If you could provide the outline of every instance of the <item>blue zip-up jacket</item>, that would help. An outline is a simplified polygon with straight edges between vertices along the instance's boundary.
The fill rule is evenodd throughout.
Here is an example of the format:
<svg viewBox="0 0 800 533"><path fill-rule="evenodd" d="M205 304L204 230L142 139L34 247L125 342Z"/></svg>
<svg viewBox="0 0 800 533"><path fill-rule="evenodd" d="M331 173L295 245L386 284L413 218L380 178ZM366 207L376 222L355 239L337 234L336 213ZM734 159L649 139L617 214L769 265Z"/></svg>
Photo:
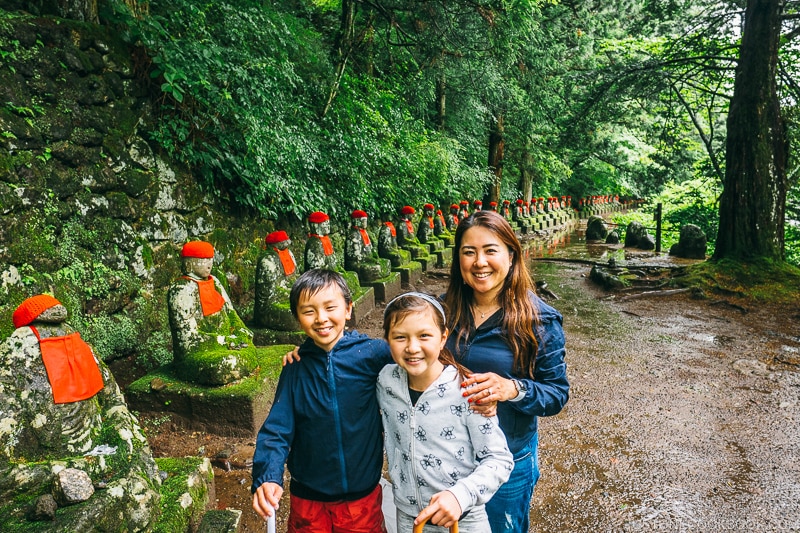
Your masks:
<svg viewBox="0 0 800 533"><path fill-rule="evenodd" d="M538 343L533 379L513 374L513 355L503 336L500 313L490 319L495 326L478 328L469 341L460 343L457 350L455 344L457 332L451 333L446 345L459 361L471 371L477 373L493 372L503 377L518 379L526 385L527 393L520 401L498 402L497 414L501 428L506 436L510 452L516 453L530 442L537 430L537 417L558 414L569 399L569 385L566 372L565 353L565 340L562 324L562 315L531 292L531 300L538 311L540 326L534 330Z"/></svg>
<svg viewBox="0 0 800 533"><path fill-rule="evenodd" d="M294 494L294 482L318 493L323 501L347 500L373 489L379 481L383 461L382 444L382 428L376 394L376 381L381 369L392 360L387 343L353 331L347 331L330 352L326 352L308 339L299 348L300 360L284 367L280 376L271 410L258 434L253 462L253 493L263 482L273 482L282 486L285 462L293 480L290 489Z"/></svg>

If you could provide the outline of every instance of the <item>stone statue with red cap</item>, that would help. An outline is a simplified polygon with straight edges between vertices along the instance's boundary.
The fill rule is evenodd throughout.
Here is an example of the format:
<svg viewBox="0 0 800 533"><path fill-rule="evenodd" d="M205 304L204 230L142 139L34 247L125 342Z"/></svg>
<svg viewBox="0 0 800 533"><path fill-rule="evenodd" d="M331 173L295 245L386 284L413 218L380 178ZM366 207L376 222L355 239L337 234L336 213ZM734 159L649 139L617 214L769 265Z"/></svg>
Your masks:
<svg viewBox="0 0 800 533"><path fill-rule="evenodd" d="M446 217L446 226L447 230L453 233L455 232L459 223L460 219L460 213L458 204L453 203L450 207L448 215Z"/></svg>
<svg viewBox="0 0 800 533"><path fill-rule="evenodd" d="M254 321L257 326L284 331L293 331L299 328L288 307L291 288L299 274L299 270L294 255L290 249L291 241L286 231L278 230L270 233L265 237L263 254L259 257L256 268L255 285Z"/></svg>
<svg viewBox="0 0 800 533"><path fill-rule="evenodd" d="M395 225L391 220L391 213L383 213L381 217L383 221L379 230L378 237L378 253L379 257L390 260L392 267L400 267L408 263L412 259L409 251L399 248L397 240L397 229Z"/></svg>
<svg viewBox="0 0 800 533"><path fill-rule="evenodd" d="M461 200L459 203L459 217L462 219L467 218L470 214L470 208L469 210L470 205L468 201L466 200Z"/></svg>
<svg viewBox="0 0 800 533"><path fill-rule="evenodd" d="M344 262L345 270L356 272L361 283L370 283L386 277L391 273L390 261L379 257L377 251L367 230L368 222L368 214L362 210L354 210L351 214L352 223L345 242L345 251Z"/></svg>
<svg viewBox="0 0 800 533"><path fill-rule="evenodd" d="M211 272L213 266L215 251L210 243L202 241L191 241L184 245L181 252L183 276L172 284L168 291L168 310L173 342L173 350L178 376L186 381L213 386L226 384L248 376L257 365L257 359L252 341L253 334L245 325L234 308L222 284Z"/></svg>
<svg viewBox="0 0 800 533"><path fill-rule="evenodd" d="M306 243L304 257L304 271L317 268L332 270L339 270L335 252L329 236L330 232L330 221L329 217L326 213L319 211L314 211L308 217L308 221L309 231Z"/></svg>
<svg viewBox="0 0 800 533"><path fill-rule="evenodd" d="M14 332L0 344L0 486L0 500L10 504L5 509L6 517L14 515L13 501L36 502L34 516L28 519L55 521L56 527L47 531L86 531L95 523L115 523L124 515L130 530L145 531L151 529L158 509L160 479L147 442L136 419L129 410L113 376L103 361L96 356L92 348L67 322L67 309L53 296L41 294L24 300L13 314ZM55 509L73 503L81 503L81 510L75 513L55 515ZM73 490L65 491L60 479L69 476ZM105 491L95 491L95 485L108 480Z"/></svg>
<svg viewBox="0 0 800 533"><path fill-rule="evenodd" d="M434 205L430 203L426 203L423 207L423 212L418 225L416 236L421 243L427 243L435 238L435 234Z"/></svg>
<svg viewBox="0 0 800 533"><path fill-rule="evenodd" d="M422 245L416 235L412 219L417 211L412 207L407 205L400 209L399 214L400 219L396 225L397 231L397 242L400 247L410 252L412 260L418 260L427 261L429 257L428 248Z"/></svg>

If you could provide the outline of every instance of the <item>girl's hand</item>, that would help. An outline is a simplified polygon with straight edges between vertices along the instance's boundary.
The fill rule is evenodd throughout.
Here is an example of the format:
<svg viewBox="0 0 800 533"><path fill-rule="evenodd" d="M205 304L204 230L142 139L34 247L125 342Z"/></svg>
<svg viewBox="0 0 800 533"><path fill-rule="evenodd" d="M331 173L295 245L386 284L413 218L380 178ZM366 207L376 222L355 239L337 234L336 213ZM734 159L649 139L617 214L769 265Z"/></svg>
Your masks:
<svg viewBox="0 0 800 533"><path fill-rule="evenodd" d="M269 517L273 515L278 508L278 505L284 489L277 484L270 482L266 482L258 487L253 497L253 508L259 516L266 521Z"/></svg>
<svg viewBox="0 0 800 533"><path fill-rule="evenodd" d="M433 495L428 506L420 512L414 522L415 526L428 520L432 524L448 528L458 521L462 513L462 509L455 496L450 491L443 491Z"/></svg>
<svg viewBox="0 0 800 533"><path fill-rule="evenodd" d="M488 373L472 374L460 384L464 390L461 394L467 398L470 403L476 406L482 406L495 402L507 401L517 396L517 391L512 380L500 376L494 373Z"/></svg>
<svg viewBox="0 0 800 533"><path fill-rule="evenodd" d="M296 361L300 361L299 351L299 347L295 346L291 352L287 352L282 358L282 366L286 366L287 364L291 364Z"/></svg>

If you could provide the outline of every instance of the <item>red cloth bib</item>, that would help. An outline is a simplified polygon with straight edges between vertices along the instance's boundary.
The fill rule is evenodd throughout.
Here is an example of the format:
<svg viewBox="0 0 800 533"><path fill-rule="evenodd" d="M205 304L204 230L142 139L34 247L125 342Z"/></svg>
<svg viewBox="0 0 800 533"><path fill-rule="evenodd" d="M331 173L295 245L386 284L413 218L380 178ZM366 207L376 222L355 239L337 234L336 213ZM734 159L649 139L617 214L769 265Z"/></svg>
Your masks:
<svg viewBox="0 0 800 533"><path fill-rule="evenodd" d="M361 234L364 246L370 246L371 242L368 234L367 231L361 228L358 228Z"/></svg>
<svg viewBox="0 0 800 533"><path fill-rule="evenodd" d="M88 344L82 340L79 333L75 332L66 336L41 338L35 327L29 326L39 341L42 358L52 390L54 403L59 404L75 402L90 398L99 392L105 386L97 363Z"/></svg>
<svg viewBox="0 0 800 533"><path fill-rule="evenodd" d="M272 248L277 252L278 255L284 270L284 274L287 276L291 275L295 272L296 268L296 264L294 258L289 249L280 250L276 248Z"/></svg>
<svg viewBox="0 0 800 533"><path fill-rule="evenodd" d="M429 226L432 230L434 227L434 221L432 216L430 216L429 218L428 216Z"/></svg>
<svg viewBox="0 0 800 533"><path fill-rule="evenodd" d="M446 227L446 223L443 215L437 215L439 219L440 223L443 228Z"/></svg>
<svg viewBox="0 0 800 533"><path fill-rule="evenodd" d="M414 230L412 222L410 220L406 220L404 221L408 232L410 233L408 234L414 235Z"/></svg>
<svg viewBox="0 0 800 533"><path fill-rule="evenodd" d="M212 315L220 311L223 307L225 303L225 299L217 290L215 286L214 279L210 278L206 280L199 280L187 277L183 277L195 282L198 286L200 299L203 315L206 316Z"/></svg>
<svg viewBox="0 0 800 533"><path fill-rule="evenodd" d="M382 223L389 228L392 236L395 237L396 237L396 228L395 228L393 223L389 221Z"/></svg>
<svg viewBox="0 0 800 533"><path fill-rule="evenodd" d="M333 249L332 244L328 236L326 235L309 234L309 237L314 237L319 238L323 246L324 255L329 256L333 253Z"/></svg>

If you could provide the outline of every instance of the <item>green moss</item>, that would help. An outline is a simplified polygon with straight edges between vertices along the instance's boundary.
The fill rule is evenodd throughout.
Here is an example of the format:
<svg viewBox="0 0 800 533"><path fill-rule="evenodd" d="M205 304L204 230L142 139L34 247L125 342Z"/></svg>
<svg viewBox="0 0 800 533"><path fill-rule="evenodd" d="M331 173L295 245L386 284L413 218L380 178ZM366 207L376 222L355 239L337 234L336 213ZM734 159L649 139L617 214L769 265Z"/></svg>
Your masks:
<svg viewBox="0 0 800 533"><path fill-rule="evenodd" d="M683 287L695 287L705 293L731 295L754 300L758 302L797 307L797 294L800 294L800 269L787 263L762 260L747 262L722 260L717 262L708 261L688 267L685 275L675 279L674 284Z"/></svg>
<svg viewBox="0 0 800 533"><path fill-rule="evenodd" d="M159 470L166 472L168 476L161 486L161 512L160 517L154 528L153 532L171 533L175 532L188 531L191 523L197 523L205 508L205 504L208 497L207 487L213 480L213 470L209 468L205 479L206 483L189 487L188 478L195 472L200 473L200 469L205 459L194 457L186 458L161 458L155 460ZM193 502L189 508L183 508L180 502L181 495L188 492Z"/></svg>
<svg viewBox="0 0 800 533"><path fill-rule="evenodd" d="M264 379L277 381L282 367L282 356L292 349L294 345L275 345L255 349L258 362L258 366L251 376L227 385L216 387L202 387L179 379L171 365L159 368L129 385L128 390L138 394L150 394L150 382L155 378L163 380L169 390L179 393L183 392L187 394L201 393L211 399L216 397L223 399L235 396L253 397L262 390Z"/></svg>

